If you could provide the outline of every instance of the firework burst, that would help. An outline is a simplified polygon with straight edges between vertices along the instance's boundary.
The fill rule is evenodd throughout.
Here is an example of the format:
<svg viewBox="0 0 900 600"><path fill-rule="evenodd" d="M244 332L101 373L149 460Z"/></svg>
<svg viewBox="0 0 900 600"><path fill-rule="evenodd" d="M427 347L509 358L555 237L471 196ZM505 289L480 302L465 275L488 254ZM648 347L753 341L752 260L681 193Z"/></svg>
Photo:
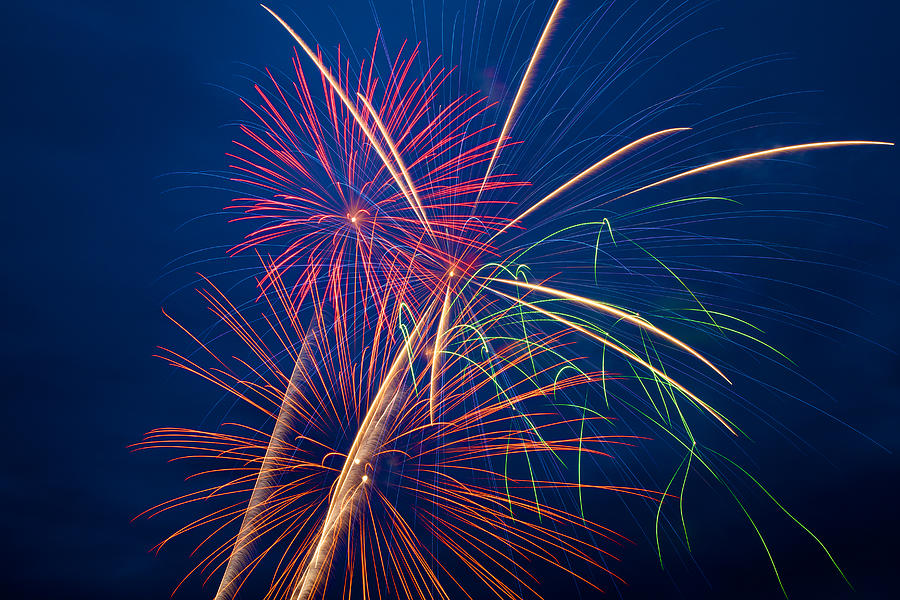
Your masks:
<svg viewBox="0 0 900 600"><path fill-rule="evenodd" d="M516 145L517 120L561 20L563 1L549 14L507 110L478 92L439 102L452 71L435 60L418 75L419 47L397 52L383 81L375 67L376 48L359 66L340 54L331 63L272 12L299 47L288 84L273 75L244 102L255 122L244 124L231 157L232 181L249 191L229 207L256 227L232 249L232 254L255 252L261 263L256 304L240 308L207 279L200 292L216 316L243 342L249 356L228 359L192 333L207 359L167 350L160 354L174 365L207 379L267 419L264 429L233 422L216 431L161 429L149 432L138 448L176 448L212 466L201 472L220 481L147 512L219 502L219 507L174 533L173 537L201 528L211 531L196 550L203 556L193 572L216 584L216 598L231 599L262 565L275 565L266 597L305 600L341 588L343 596L424 598L481 597L475 583L498 597L513 599L543 595L532 565L543 561L571 574L585 585L601 589L592 573L607 572L610 547L628 540L592 520L585 497L602 492L635 495L659 506L674 494L677 472L701 469L719 480L713 455L694 439L692 424L703 418L736 437L740 428L690 385L699 369L728 386L729 374L699 350L626 305L577 292L556 275L533 278L529 264L564 260L558 241L591 236L595 278L602 235L615 236L609 219L592 220L534 237L528 222L549 205L566 206L574 189L689 130L679 125L633 137L527 203L510 199L532 183L501 168L503 152ZM612 447L639 443L640 437L613 432L611 403L617 402L684 448L685 461L663 490L586 481L581 463L609 459ZM882 143L850 140L807 143L742 153L693 166L628 177L604 203L714 170L801 151ZM718 334L742 336L728 316L706 307L670 268L634 240L629 240L693 298L696 310ZM603 406L588 404L586 389L600 390ZM641 392L619 395L610 387L629 384Z"/></svg>

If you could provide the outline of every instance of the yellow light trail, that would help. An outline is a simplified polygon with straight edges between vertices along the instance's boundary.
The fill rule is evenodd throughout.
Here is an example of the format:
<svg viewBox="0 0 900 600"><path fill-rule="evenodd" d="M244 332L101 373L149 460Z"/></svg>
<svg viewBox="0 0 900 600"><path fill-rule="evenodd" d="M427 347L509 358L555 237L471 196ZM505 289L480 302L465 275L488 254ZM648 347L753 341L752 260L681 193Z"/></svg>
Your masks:
<svg viewBox="0 0 900 600"><path fill-rule="evenodd" d="M691 128L671 128L647 135L636 140L611 153L574 177L533 205L498 231L491 239L495 238L520 221L544 204L566 191L578 183L591 176L599 170L628 153L648 143L677 132L689 130Z"/></svg>
<svg viewBox="0 0 900 600"><path fill-rule="evenodd" d="M294 407L295 398L301 394L300 385L309 366L309 354L312 338L309 334L304 341L295 363L288 387L283 396L272 433L244 515L221 581L215 596L215 600L226 600L234 596L239 586L238 581L248 566L248 560L254 538L258 535L260 515L273 488L272 472L278 469L276 464L279 455L289 443L288 438L294 430L291 421L297 417Z"/></svg>
<svg viewBox="0 0 900 600"><path fill-rule="evenodd" d="M484 288L515 303L518 303L532 310L548 317L597 341L642 366L681 392L709 413L734 435L738 435L736 432L720 413L669 376L627 349L571 321L528 302L489 288Z"/></svg>
<svg viewBox="0 0 900 600"><path fill-rule="evenodd" d="M663 179L623 194L606 202L613 201L641 191L655 187L693 175L732 165L740 162L765 158L778 155L807 150L851 146L872 145L893 146L894 144L890 142L855 140L848 140L844 141L838 141L818 142L787 146L754 152L710 163Z"/></svg>
<svg viewBox="0 0 900 600"><path fill-rule="evenodd" d="M316 546L310 555L303 572L295 587L291 596L291 600L307 600L312 597L322 581L328 578L328 567L336 545L345 526L349 526L353 519L353 514L359 507L369 485L369 476L366 471L371 465L369 459L372 458L387 424L393 414L393 409L403 392L399 388L392 386L392 401L380 405L369 413L378 417L371 423L371 431L367 431L363 442L359 447L353 460L347 460L347 475L334 492L328 513L320 531Z"/></svg>
<svg viewBox="0 0 900 600"><path fill-rule="evenodd" d="M431 423L435 423L435 416L438 399L438 392L441 362L441 355L444 344L444 338L447 325L451 296L450 291L450 284L448 281L444 300L437 328L432 358L430 385L429 410ZM451 272L449 277L453 278L453 272Z"/></svg>
<svg viewBox="0 0 900 600"><path fill-rule="evenodd" d="M732 383L725 374L701 354L677 338L636 315L631 314L607 304L554 288L517 281L497 278L493 279L482 278L490 281L494 281L532 290L572 301L606 313L633 324L641 328L651 332L675 345L693 356L708 366L730 384Z"/></svg>
<svg viewBox="0 0 900 600"><path fill-rule="evenodd" d="M333 491L317 543L310 555L303 572L291 595L291 600L307 600L317 587L336 541L336 535L347 520L347 512L354 507L356 495L368 481L365 469L372 455L376 439L384 429L391 414L391 408L399 394L399 379L408 367L408 361L413 347L428 322L436 304L436 299L421 318L398 351L376 394L371 403L354 439L340 474L332 487ZM353 476L362 474L358 481Z"/></svg>
<svg viewBox="0 0 900 600"><path fill-rule="evenodd" d="M562 8L565 4L565 0L558 0L546 24L532 55L504 124L490 160L475 202L479 200L496 160L503 142L506 138L519 109L522 100L527 93L534 70L542 54L543 49L558 19Z"/></svg>

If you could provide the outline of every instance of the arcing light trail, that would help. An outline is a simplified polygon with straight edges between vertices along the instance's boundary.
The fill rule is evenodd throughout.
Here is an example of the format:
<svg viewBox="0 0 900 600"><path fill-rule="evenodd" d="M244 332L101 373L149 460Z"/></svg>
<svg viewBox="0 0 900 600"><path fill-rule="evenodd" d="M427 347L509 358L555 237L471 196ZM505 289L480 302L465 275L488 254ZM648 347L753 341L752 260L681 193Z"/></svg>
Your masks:
<svg viewBox="0 0 900 600"><path fill-rule="evenodd" d="M894 144L889 142L854 140L818 142L787 146L754 152L706 164L643 186L613 199L614 200L674 181L694 175L747 161L768 158L784 154L796 153L810 150L854 146L876 145L881 146L893 146Z"/></svg>
<svg viewBox="0 0 900 600"><path fill-rule="evenodd" d="M399 383L409 365L409 360L416 343L429 318L430 310L420 320L398 351L360 425L341 472L333 487L334 495L329 501L327 512L313 552L291 596L292 600L306 600L319 584L322 577L327 578L328 572L322 573L323 566L330 562L325 556L332 551L339 529L348 524L356 503L353 499L364 493L368 478L366 467L373 458L381 437L389 426L391 418L403 393Z"/></svg>
<svg viewBox="0 0 900 600"><path fill-rule="evenodd" d="M608 458L607 446L638 443L638 436L601 434L609 420L588 405L588 389L598 383L609 407L609 384L632 381L643 390L649 407L627 406L689 450L684 482L694 460L720 479L702 453L678 398L684 397L725 430L737 437L737 425L671 374L654 339L683 352L731 385L731 378L704 353L629 309L560 288L552 277L529 283L521 249L506 247L512 237L529 234L528 218L547 205L561 202L608 167L688 128L675 126L639 137L596 161L526 207L503 197L530 184L494 170L502 151L510 146L530 91L540 88L540 60L560 26L564 1L558 1L545 24L496 138L490 137L493 125L476 125L495 106L473 93L437 107L436 96L449 74L434 63L419 77L408 77L419 48L397 54L379 102L372 62L359 65L355 93L348 60L333 70L282 18L264 6L299 46L322 80L323 108L317 107L297 54L294 63L296 79L286 92L270 74L274 94L257 86L259 104L244 103L257 119L257 127L240 126L247 141L236 141L232 180L255 190L231 206L244 212L239 219L264 222L232 249L234 253L255 249L262 263L258 300L266 311L255 323L208 280L212 289L200 291L214 313L243 343L251 356L228 362L202 343L216 363L208 368L181 353L162 351L171 364L205 378L275 422L270 432L237 425L239 434L172 429L152 431L138 447L179 448L231 466L209 471L232 476L229 481L159 505L155 512L217 499L228 504L175 533L211 526L214 531L200 545L209 551L194 571L211 579L221 570L216 600L230 600L269 556L278 558L266 598L306 600L324 595L342 576L344 597L382 598L383 590L405 598L450 598L452 588L471 599L468 580L443 561L448 555L494 596L511 600L542 595L531 565L541 561L571 574L585 585L599 587L582 569L608 573L598 541L623 539L585 516L583 494L601 490L634 495L661 504L670 493L629 485L596 485L583 481L582 457ZM827 141L762 150L708 163L621 193L614 200L706 172L794 152L885 142ZM592 343L603 353L601 369L568 355L573 344ZM578 515L549 501L545 491L577 490ZM607 350L634 373L634 378L606 370ZM286 239L286 246L272 258L267 247ZM218 536L235 528L237 532L223 543ZM290 376L279 366L289 357Z"/></svg>
<svg viewBox="0 0 900 600"><path fill-rule="evenodd" d="M294 407L297 403L296 396L301 393L303 373L311 370L310 357L311 337L303 342L281 404L275 416L275 424L259 470L247 508L244 513L236 539L215 598L221 600L233 597L239 581L242 570L247 567L248 558L251 554L254 538L258 535L259 517L273 486L273 472L277 470L278 458L288 445L287 440L296 425L298 417Z"/></svg>
<svg viewBox="0 0 900 600"><path fill-rule="evenodd" d="M676 338L635 315L626 312L612 306L564 291L540 285L536 285L525 282L498 278L488 280L524 288L544 293L581 304L616 317L621 320L629 322L647 330L677 346L690 354L708 366L724 379L730 383L729 379L712 363L692 348Z"/></svg>
<svg viewBox="0 0 900 600"><path fill-rule="evenodd" d="M507 137L524 99L527 95L533 78L536 66L549 40L551 34L559 19L561 11L565 4L565 0L558 0L545 26L533 52L505 120L498 139L495 145L477 196L476 202L480 199L486 182L491 173L504 141Z"/></svg>
<svg viewBox="0 0 900 600"><path fill-rule="evenodd" d="M649 143L674 133L687 130L690 128L672 128L647 135L624 146L598 161L590 167L580 173L534 204L507 224L494 235L498 236L518 223L540 207L594 174L617 159L626 155L631 152L636 150Z"/></svg>

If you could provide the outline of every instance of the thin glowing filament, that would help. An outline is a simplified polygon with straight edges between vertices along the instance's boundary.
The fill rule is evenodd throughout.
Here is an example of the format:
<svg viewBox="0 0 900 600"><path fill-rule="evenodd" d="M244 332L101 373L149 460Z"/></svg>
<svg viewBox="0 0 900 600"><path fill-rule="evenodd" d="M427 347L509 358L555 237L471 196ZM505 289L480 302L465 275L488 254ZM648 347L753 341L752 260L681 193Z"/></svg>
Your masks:
<svg viewBox="0 0 900 600"><path fill-rule="evenodd" d="M895 144L888 142L853 140L835 141L810 143L780 147L763 151L759 151L707 164L663 179L628 192L607 202L610 202L644 190L693 175L732 165L740 162L807 150L848 146L871 145L882 145L891 146Z"/></svg>
<svg viewBox="0 0 900 600"><path fill-rule="evenodd" d="M382 121L366 97L359 93L356 95L363 103L371 115L390 150L403 177L415 201L419 217L425 225L431 237L434 241L434 234L416 189L412 181L405 164Z"/></svg>
<svg viewBox="0 0 900 600"><path fill-rule="evenodd" d="M554 288L517 281L497 278L490 280L520 287L566 299L606 313L628 322L653 333L665 339L698 359L709 367L729 383L732 383L719 369L697 351L678 339L641 318L613 307L609 305Z"/></svg>
<svg viewBox="0 0 900 600"><path fill-rule="evenodd" d="M307 335L296 361L287 390L284 394L262 464L260 469L237 536L214 600L227 600L236 593L240 578L246 568L254 539L258 534L260 514L273 487L272 480L272 472L277 468L273 463L289 442L287 440L293 430L291 422L296 416L293 409L295 398L301 394L300 385L304 378L303 374L309 366L309 350L311 342L311 335Z"/></svg>
<svg viewBox="0 0 900 600"><path fill-rule="evenodd" d="M498 231L491 239L498 236L523 219L542 205L563 193L575 185L591 176L599 170L630 152L638 149L648 143L677 132L688 130L691 128L671 128L650 134L632 142L615 151L580 173L555 190L533 205Z"/></svg>
<svg viewBox="0 0 900 600"><path fill-rule="evenodd" d="M448 281L443 305L438 323L432 358L430 385L430 394L429 411L431 423L434 424L438 400L438 393L441 363L442 361L441 357L444 345L444 340L447 324L449 312L451 295L449 282Z"/></svg>
<svg viewBox="0 0 900 600"><path fill-rule="evenodd" d="M735 431L719 412L714 409L686 388L664 373L629 350L575 323L528 302L489 288L485 288L493 293L540 313L597 341L642 366L677 389L701 407L707 411L731 433L737 435Z"/></svg>
<svg viewBox="0 0 900 600"><path fill-rule="evenodd" d="M350 449L341 472L332 489L334 490L317 543L291 596L291 600L307 600L324 575L323 570L335 541L335 537L354 505L355 495L367 482L350 476L359 473L360 464L365 465L371 457L376 438L387 424L399 385L399 378L406 371L411 350L428 321L435 307L433 302L400 348L369 408Z"/></svg>
<svg viewBox="0 0 900 600"><path fill-rule="evenodd" d="M389 402L371 408L369 414L377 416L365 430L360 429L360 433L364 433L363 440L356 453L356 457L352 462L348 459L347 464L350 468L344 481L336 488L325 520L320 531L317 543L307 562L302 575L294 589L291 600L308 600L328 575L328 566L339 537L352 521L354 513L359 509L370 484L367 469L382 439L383 434L403 392L399 389L394 391Z"/></svg>
<svg viewBox="0 0 900 600"><path fill-rule="evenodd" d="M519 110L522 100L527 94L534 70L542 54L545 45L557 21L562 8L565 4L564 0L558 0L549 18L534 50L504 124L490 160L476 200L479 200L492 170L503 143Z"/></svg>

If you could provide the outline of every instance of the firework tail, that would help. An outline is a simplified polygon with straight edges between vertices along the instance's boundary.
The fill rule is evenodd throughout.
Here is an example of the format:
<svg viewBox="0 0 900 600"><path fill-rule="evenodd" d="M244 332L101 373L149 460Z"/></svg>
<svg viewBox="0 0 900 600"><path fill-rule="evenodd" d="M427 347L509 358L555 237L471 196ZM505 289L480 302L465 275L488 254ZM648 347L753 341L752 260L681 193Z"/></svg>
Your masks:
<svg viewBox="0 0 900 600"><path fill-rule="evenodd" d="M384 431L391 420L404 396L403 388L396 388L389 396L390 400L381 404L377 411L377 415L364 435L364 440L359 447L355 458L349 462L349 469L341 487L333 496L329 513L320 531L318 541L295 588L291 600L308 600L328 576L330 563L339 538L347 531L367 495L369 487L369 473L376 469L375 454L382 440Z"/></svg>
<svg viewBox="0 0 900 600"><path fill-rule="evenodd" d="M729 432L736 436L737 432L723 415L686 388L667 375L667 374L641 358L632 351L565 318L518 298L513 297L493 289L487 288L493 293L519 304L558 322L573 330L577 331L592 339L597 341L621 355L645 368L659 378L678 390L699 406L705 410L724 426Z"/></svg>
<svg viewBox="0 0 900 600"><path fill-rule="evenodd" d="M273 473L280 455L286 446L288 437L294 430L297 414L294 408L302 395L301 387L306 379L304 374L311 368L310 347L313 342L314 328L311 326L297 357L288 386L277 414L273 431L237 536L222 579L214 600L229 600L236 593L252 555L253 543L257 535L259 517L275 484Z"/></svg>
<svg viewBox="0 0 900 600"><path fill-rule="evenodd" d="M340 535L349 525L368 488L368 469L373 467L373 453L379 446L383 432L389 424L401 397L400 383L408 368L412 350L422 332L426 328L434 308L433 303L401 346L377 393L371 403L349 451L343 468L333 488L333 494L315 546L312 550L291 596L291 600L308 600L328 575L328 569L334 549Z"/></svg>
<svg viewBox="0 0 900 600"><path fill-rule="evenodd" d="M605 167L619 159L641 148L650 143L674 133L688 130L691 128L672 128L653 133L629 143L601 159L588 168L577 175L534 204L499 230L492 236L492 240L517 224L541 206L565 192L577 184L587 179Z"/></svg>
<svg viewBox="0 0 900 600"><path fill-rule="evenodd" d="M415 206L418 211L418 216L428 231L433 241L436 241L434 234L426 215L424 207L414 185L407 168L395 144L391 138L378 113L366 97L358 93L357 95L360 100L366 107L388 147L400 171L407 186L415 201Z"/></svg>
<svg viewBox="0 0 900 600"><path fill-rule="evenodd" d="M748 161L768 158L784 154L798 153L809 150L853 146L894 146L892 142L871 141L863 140L840 140L836 141L817 142L780 147L749 153L710 163L667 177L623 194L605 202L605 204L642 191L697 174L706 172Z"/></svg>
<svg viewBox="0 0 900 600"><path fill-rule="evenodd" d="M541 57L545 46L560 16L562 9L565 4L565 0L558 0L544 28L532 55L506 118L485 173L476 201L480 199L505 139L506 139L520 109L522 101L527 94L530 87L535 68Z"/></svg>
<svg viewBox="0 0 900 600"><path fill-rule="evenodd" d="M497 282L548 294L557 298L568 300L591 308L623 320L652 333L666 340L687 352L708 366L731 385L730 379L710 361L694 349L678 339L657 327L635 314L631 314L609 305L561 290L541 285L537 285L519 281L499 278L489 278L488 282Z"/></svg>
<svg viewBox="0 0 900 600"><path fill-rule="evenodd" d="M430 422L434 423L437 409L439 390L440 371L442 362L442 354L445 343L444 339L446 331L451 301L451 288L448 282L445 294L443 305L438 323L432 357L430 384L429 405Z"/></svg>

